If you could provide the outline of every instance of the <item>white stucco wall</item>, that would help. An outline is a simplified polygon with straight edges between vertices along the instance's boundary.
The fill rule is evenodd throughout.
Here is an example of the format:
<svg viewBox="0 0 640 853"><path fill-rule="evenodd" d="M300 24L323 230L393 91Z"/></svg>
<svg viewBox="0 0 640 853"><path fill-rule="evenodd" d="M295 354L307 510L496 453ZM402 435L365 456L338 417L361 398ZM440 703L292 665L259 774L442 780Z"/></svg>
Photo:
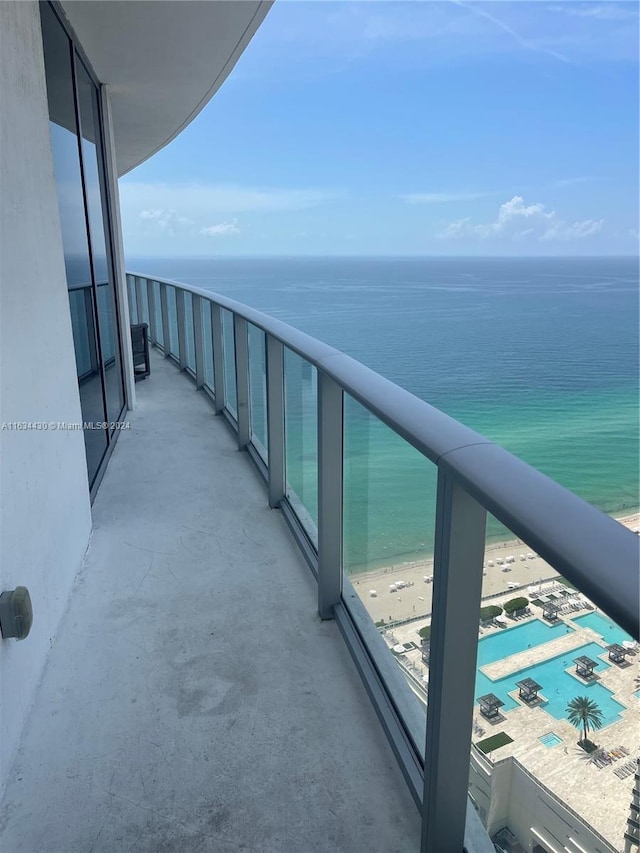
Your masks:
<svg viewBox="0 0 640 853"><path fill-rule="evenodd" d="M515 834L526 851L531 851L540 840L531 832L532 826L558 850L564 850L571 837L581 846L592 853L612 853L617 848L606 843L594 833L589 825L548 792L511 757L491 765L487 760L473 754L471 764L470 791L491 837L505 825Z"/></svg>
<svg viewBox="0 0 640 853"><path fill-rule="evenodd" d="M36 2L5 2L0 2L0 425L9 422L80 422L81 417L55 185L49 139L48 116L39 14ZM0 787L4 782L44 665L89 540L91 520L83 437L81 431L34 430L14 431L0 428L0 586L3 591L24 584L30 590L35 618L30 636L20 643L10 639L0 641Z"/></svg>
<svg viewBox="0 0 640 853"><path fill-rule="evenodd" d="M518 763L514 763L513 771L510 778L509 801L509 826L518 837L526 842L525 849L532 850L537 840L530 830L531 826L552 842L561 852L567 844L572 849L569 839L574 839L584 849L596 853L614 853L616 847L603 842L582 819L572 812L560 801L545 790L521 768Z"/></svg>

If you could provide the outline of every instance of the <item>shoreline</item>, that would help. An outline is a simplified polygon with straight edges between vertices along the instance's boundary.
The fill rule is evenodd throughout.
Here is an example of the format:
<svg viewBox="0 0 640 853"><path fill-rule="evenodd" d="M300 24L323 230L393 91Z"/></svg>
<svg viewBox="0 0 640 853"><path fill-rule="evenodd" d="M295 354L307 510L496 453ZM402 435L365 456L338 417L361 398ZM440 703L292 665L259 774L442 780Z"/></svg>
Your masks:
<svg viewBox="0 0 640 853"><path fill-rule="evenodd" d="M393 622L430 614L433 583L433 556L424 559L396 563L347 576L375 622ZM515 595L522 594L523 587L534 586L559 576L558 572L541 558L531 552L526 544L516 538L511 540L487 543L485 549L482 596L483 600L494 595L504 594L513 588ZM640 527L640 511L620 517L610 516L632 531ZM405 583L402 588L391 591L389 587L399 581ZM506 563L507 557L514 557L512 562Z"/></svg>

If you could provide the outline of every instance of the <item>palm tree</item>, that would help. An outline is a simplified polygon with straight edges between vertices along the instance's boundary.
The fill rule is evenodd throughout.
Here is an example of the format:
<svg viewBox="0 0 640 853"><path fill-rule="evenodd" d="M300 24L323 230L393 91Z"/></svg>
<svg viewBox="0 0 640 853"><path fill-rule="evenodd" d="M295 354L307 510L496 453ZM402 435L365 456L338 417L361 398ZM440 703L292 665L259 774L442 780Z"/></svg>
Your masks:
<svg viewBox="0 0 640 853"><path fill-rule="evenodd" d="M602 713L596 702L585 696L578 696L569 703L566 709L569 722L577 728L583 727L583 737L582 743L586 743L589 729L596 730L601 728L603 724Z"/></svg>

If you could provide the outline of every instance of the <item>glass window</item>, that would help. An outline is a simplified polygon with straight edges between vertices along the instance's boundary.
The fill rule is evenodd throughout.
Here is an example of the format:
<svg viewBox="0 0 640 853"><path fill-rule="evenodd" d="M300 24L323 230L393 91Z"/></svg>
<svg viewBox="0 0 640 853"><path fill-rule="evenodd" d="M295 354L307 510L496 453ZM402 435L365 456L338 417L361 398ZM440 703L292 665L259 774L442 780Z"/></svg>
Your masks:
<svg viewBox="0 0 640 853"><path fill-rule="evenodd" d="M108 235L106 231L107 214L104 201L105 197L102 167L100 128L97 90L81 62L77 61L77 80L82 138L82 150L86 198L97 299L98 320L101 351L105 377L107 412L109 422L118 420L124 405L124 395L119 344L117 337L117 320L111 261L108 251Z"/></svg>
<svg viewBox="0 0 640 853"><path fill-rule="evenodd" d="M71 41L50 4L40 4L52 152L60 216L62 240L83 421L94 425L118 420L124 408L124 392L109 233L99 113L99 93L88 72L74 53ZM89 481L93 485L111 439L107 428L96 426L84 428Z"/></svg>
<svg viewBox="0 0 640 853"><path fill-rule="evenodd" d="M97 340L96 307L93 292L90 255L87 234L83 187L79 152L74 93L71 43L50 7L44 4L41 8L44 52L50 122L50 134L59 207L65 265L66 270L83 421L97 423L106 421ZM84 434L89 480L93 481L107 447L107 434L101 429L85 430Z"/></svg>

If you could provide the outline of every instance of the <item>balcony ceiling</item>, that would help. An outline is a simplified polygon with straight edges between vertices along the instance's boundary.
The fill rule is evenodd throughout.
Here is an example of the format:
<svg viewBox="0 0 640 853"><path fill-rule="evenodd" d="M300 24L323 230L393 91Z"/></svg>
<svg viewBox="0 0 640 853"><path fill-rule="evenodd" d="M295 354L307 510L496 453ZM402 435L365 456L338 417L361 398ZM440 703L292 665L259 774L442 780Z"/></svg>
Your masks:
<svg viewBox="0 0 640 853"><path fill-rule="evenodd" d="M177 136L208 102L227 77L269 10L272 0L231 0L204 2L189 0L133 0L129 2L112 2L108 0L64 0L62 6L99 79L110 87L118 171L122 175L147 159Z"/></svg>

